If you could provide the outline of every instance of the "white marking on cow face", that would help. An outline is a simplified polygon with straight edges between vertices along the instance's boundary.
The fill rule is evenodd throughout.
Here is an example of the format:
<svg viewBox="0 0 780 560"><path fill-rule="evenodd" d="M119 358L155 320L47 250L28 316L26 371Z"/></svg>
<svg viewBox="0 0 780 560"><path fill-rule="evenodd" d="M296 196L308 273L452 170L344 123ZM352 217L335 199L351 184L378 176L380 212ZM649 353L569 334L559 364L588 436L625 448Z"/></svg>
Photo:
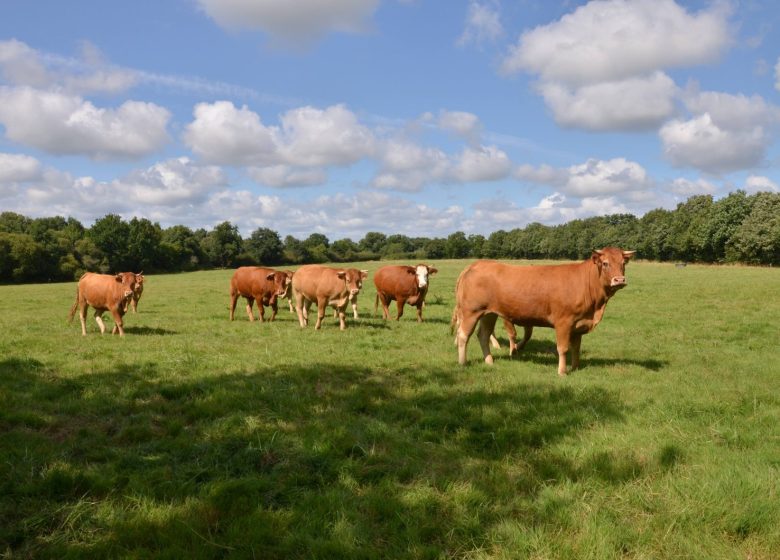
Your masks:
<svg viewBox="0 0 780 560"><path fill-rule="evenodd" d="M428 267L423 265L418 265L416 268L416 274L418 287L421 289L426 287L428 282Z"/></svg>

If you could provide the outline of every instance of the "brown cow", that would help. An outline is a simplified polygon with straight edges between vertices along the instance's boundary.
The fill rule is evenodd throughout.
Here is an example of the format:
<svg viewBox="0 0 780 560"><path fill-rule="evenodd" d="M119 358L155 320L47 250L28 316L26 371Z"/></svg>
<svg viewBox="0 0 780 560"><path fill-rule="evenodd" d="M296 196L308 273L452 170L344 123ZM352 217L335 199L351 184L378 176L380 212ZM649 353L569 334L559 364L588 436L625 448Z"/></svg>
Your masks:
<svg viewBox="0 0 780 560"><path fill-rule="evenodd" d="M82 329L82 335L86 337L86 316L88 307L92 306L95 310L95 318L103 335L105 331L105 326L101 315L106 311L110 311L115 323L112 329L112 334L119 332L120 336L124 336L123 322L122 318L127 308L128 301L132 298L136 281L136 275L131 272L125 272L112 275L87 272L80 277L77 288L76 300L70 311L69 319L71 323L77 307L80 307L80 318Z"/></svg>
<svg viewBox="0 0 780 560"><path fill-rule="evenodd" d="M457 325L458 361L465 365L467 343L476 325L480 323L478 337L486 363L493 363L488 343L498 317L526 328L526 341L534 326L555 328L559 360L558 375L566 375L566 351L572 350L572 369L579 368L580 348L582 335L591 332L602 319L607 302L620 289L626 286L625 266L635 252L612 247L593 252L590 258L580 263L542 266L521 266L505 264L494 261L476 261L461 273L456 286L456 306L452 322Z"/></svg>
<svg viewBox="0 0 780 560"><path fill-rule="evenodd" d="M304 265L295 272L292 283L292 289L300 325L302 328L308 325L308 314L311 304L317 302L318 316L315 329L320 329L327 305L335 307L338 313L341 331L346 328L345 317L345 312L347 305L353 297L357 295L362 287L362 282L368 276L368 271L351 268L333 268L320 265Z"/></svg>
<svg viewBox="0 0 780 560"><path fill-rule="evenodd" d="M288 297L293 273L289 271L280 271L268 268L252 266L247 266L236 269L230 283L230 320L234 321L234 313L238 298L242 296L247 300L246 309L250 322L255 320L252 307L254 302L257 301L260 322L264 321L265 308L266 304L272 308L272 313L270 321L274 320L278 311L278 299Z"/></svg>
<svg viewBox="0 0 780 560"><path fill-rule="evenodd" d="M390 265L382 267L374 274L373 280L377 290L374 313L376 313L380 300L383 308L383 318L388 320L389 312L388 307L391 301L396 300L398 321L403 314L404 303L417 307L417 321L422 323L422 309L429 286L428 277L438 272L436 268L430 267L424 264L420 264L416 266Z"/></svg>
<svg viewBox="0 0 780 560"><path fill-rule="evenodd" d="M143 292L144 288L144 279L143 272L135 273L136 278L136 282L132 297L127 302L125 306L125 312L127 312L129 306L132 305L133 313L137 313L137 305Z"/></svg>

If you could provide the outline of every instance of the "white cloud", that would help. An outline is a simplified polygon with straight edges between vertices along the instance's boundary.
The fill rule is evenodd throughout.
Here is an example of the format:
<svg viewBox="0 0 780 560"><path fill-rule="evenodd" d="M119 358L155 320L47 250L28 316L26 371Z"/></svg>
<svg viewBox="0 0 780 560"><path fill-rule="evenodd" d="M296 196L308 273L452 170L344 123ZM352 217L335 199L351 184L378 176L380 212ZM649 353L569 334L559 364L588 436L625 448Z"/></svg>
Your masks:
<svg viewBox="0 0 780 560"><path fill-rule="evenodd" d="M728 12L722 3L715 3L709 8L692 15L672 0L593 0L557 21L525 32L502 64L506 72L525 71L539 75L544 81L562 82L574 86L605 81L617 81L654 72L662 68L690 66L714 61L731 42L727 19Z"/></svg>
<svg viewBox="0 0 780 560"><path fill-rule="evenodd" d="M211 103L201 103L196 106L194 112L195 119L185 128L184 137L185 143L200 157L211 163L234 165L269 166L284 165L308 167L320 167L332 165L344 166L352 164L373 153L375 140L371 131L360 123L354 114L341 105L332 106L323 110L311 107L302 107L288 111L280 117L280 126L265 126L258 115L245 106L239 109L227 100Z"/></svg>
<svg viewBox="0 0 780 560"><path fill-rule="evenodd" d="M26 87L0 87L0 123L5 126L7 137L11 140L55 154L80 154L99 159L110 158L138 158L154 152L168 142L169 138L166 128L171 115L166 109L154 104L128 100L116 109L99 108L80 97L51 91L44 91Z"/></svg>
<svg viewBox="0 0 780 560"><path fill-rule="evenodd" d="M260 30L283 42L292 43L308 42L331 32L362 32L369 28L371 19L379 4L379 0L265 0L197 0L202 9L221 26L230 29L255 29Z"/></svg>
<svg viewBox="0 0 780 560"><path fill-rule="evenodd" d="M504 32L497 7L484 3L472 0L469 5L464 31L457 41L458 46L464 46L472 44L480 45L487 42L493 42L502 36Z"/></svg>
<svg viewBox="0 0 780 560"><path fill-rule="evenodd" d="M227 179L220 167L195 165L189 158L182 157L157 163L149 168L133 172L124 178L112 181L109 187L125 200L144 206L176 206L182 204L192 204L203 200L206 195L216 189L227 186Z"/></svg>
<svg viewBox="0 0 780 560"><path fill-rule="evenodd" d="M780 187L777 183L766 177L762 176L751 175L747 177L745 184L745 189L748 193L753 194L759 192L772 192L776 193L780 192Z"/></svg>
<svg viewBox="0 0 780 560"><path fill-rule="evenodd" d="M775 71L775 87L779 92L780 90L780 57L778 57L778 60L776 64L774 69Z"/></svg>
<svg viewBox="0 0 780 560"><path fill-rule="evenodd" d="M684 178L676 178L669 184L668 189L670 192L683 198L687 198L695 195L710 194L714 194L717 190L716 186L710 182L702 178L691 180Z"/></svg>
<svg viewBox="0 0 780 560"><path fill-rule="evenodd" d="M589 159L583 163L564 168L555 168L545 165L535 168L526 164L513 171L516 178L549 186L567 195L580 198L599 197L606 195L617 195L626 196L634 193L646 191L653 186L653 181L649 178L645 169L637 163L621 158L616 158L609 160Z"/></svg>
<svg viewBox="0 0 780 560"><path fill-rule="evenodd" d="M693 167L709 173L723 173L755 166L762 161L769 138L761 126L750 126L739 129L734 129L718 126L708 112L704 114L687 121L675 119L664 125L659 132L665 154L672 164L679 167Z"/></svg>
<svg viewBox="0 0 780 560"><path fill-rule="evenodd" d="M249 176L257 183L263 185L276 188L297 187L312 186L324 184L327 180L327 174L323 169L319 168L306 169L294 168L287 165L275 165L266 167L252 167L248 169Z"/></svg>
<svg viewBox="0 0 780 560"><path fill-rule="evenodd" d="M28 155L18 154L0 153L0 184L31 181L37 179L41 176L42 167L38 160Z"/></svg>
<svg viewBox="0 0 780 560"><path fill-rule="evenodd" d="M451 174L454 179L459 182L478 182L499 180L508 176L511 171L511 161L506 153L494 146L485 146L477 148L468 148L463 150L454 163Z"/></svg>
<svg viewBox="0 0 780 560"><path fill-rule="evenodd" d="M278 151L277 128L265 126L258 115L245 106L239 109L228 101L220 101L213 103L199 103L194 110L194 121L187 125L182 138L194 153L209 163L232 165L254 165L276 163L279 159Z"/></svg>
<svg viewBox="0 0 780 560"><path fill-rule="evenodd" d="M323 110L307 106L288 111L281 118L281 125L284 136L284 144L280 149L286 161L292 165L311 166L336 165L349 165L371 155L375 148L375 140L372 132L366 127L359 123L357 117L343 105L334 105Z"/></svg>
<svg viewBox="0 0 780 560"><path fill-rule="evenodd" d="M478 117L472 113L460 111L447 111L445 110L440 112L438 120L438 125L441 129L445 130L465 139L471 143L478 143L482 130L482 125Z"/></svg>
<svg viewBox="0 0 780 560"><path fill-rule="evenodd" d="M539 88L557 123L563 126L596 131L613 130L639 130L655 128L674 113L674 97L678 89L673 81L662 72L656 72L651 75L616 81L603 82L572 89L559 82L548 82L540 84Z"/></svg>
<svg viewBox="0 0 780 560"><path fill-rule="evenodd" d="M93 93L119 93L127 90L137 83L140 76L138 72L109 64L97 48L89 42L83 42L81 46L81 57L77 59L45 54L16 39L0 41L0 73L7 83L19 86L28 86L41 89L55 88L69 94L78 95Z"/></svg>

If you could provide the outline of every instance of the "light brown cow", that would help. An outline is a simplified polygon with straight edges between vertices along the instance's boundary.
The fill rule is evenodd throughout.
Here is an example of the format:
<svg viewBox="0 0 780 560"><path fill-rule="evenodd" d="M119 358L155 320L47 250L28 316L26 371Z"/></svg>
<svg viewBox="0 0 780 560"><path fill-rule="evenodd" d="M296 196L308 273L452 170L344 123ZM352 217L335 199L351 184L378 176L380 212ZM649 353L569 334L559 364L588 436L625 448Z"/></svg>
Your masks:
<svg viewBox="0 0 780 560"><path fill-rule="evenodd" d="M266 304L272 308L272 313L270 321L274 320L278 311L278 299L289 297L291 283L293 276L292 271L280 271L269 268L252 266L247 266L236 269L230 283L230 321L234 320L234 313L238 298L242 297L246 298L246 310L250 321L254 321L253 303L257 301L260 322L264 321L265 308Z"/></svg>
<svg viewBox="0 0 780 560"><path fill-rule="evenodd" d="M572 349L572 369L578 368L582 335L591 332L602 319L607 302L620 289L626 286L625 266L635 252L612 247L594 251L590 258L580 263L542 266L521 266L505 264L494 261L476 261L461 273L456 286L456 305L452 323L457 325L458 360L461 365L466 363L466 344L479 321L478 337L486 363L493 363L489 343L498 317L527 329L524 345L534 326L554 327L559 358L558 375L566 375L566 353Z"/></svg>
<svg viewBox="0 0 780 560"><path fill-rule="evenodd" d="M103 335L105 331L105 326L101 315L106 311L110 311L115 323L112 329L112 334L119 332L120 336L124 336L123 322L122 318L126 311L128 302L132 297L136 281L136 275L131 272L124 272L112 275L87 272L80 277L77 288L76 300L70 311L69 321L72 322L77 307L80 307L80 318L82 329L82 335L86 337L86 318L88 306L92 306L95 310L95 318Z"/></svg>
<svg viewBox="0 0 780 560"><path fill-rule="evenodd" d="M144 288L144 279L143 272L135 273L136 278L136 282L132 297L128 301L125 306L125 312L127 312L129 306L132 306L133 313L137 313L137 305L143 292Z"/></svg>
<svg viewBox="0 0 780 560"><path fill-rule="evenodd" d="M341 331L346 328L345 317L345 312L347 305L353 297L357 295L362 287L362 283L368 274L368 270L360 270L353 268L333 268L320 265L304 265L295 272L292 283L292 289L300 325L302 328L308 325L308 313L312 303L317 302L318 316L314 329L320 329L327 305L335 307L338 313Z"/></svg>
<svg viewBox="0 0 780 560"><path fill-rule="evenodd" d="M417 321L422 323L422 309L429 286L429 276L439 272L436 268L430 267L424 264L419 264L415 266L391 265L382 267L374 274L373 279L377 292L374 313L376 314L379 302L382 302L384 320L389 318L389 303L395 299L397 308L396 321L403 315L404 303L417 307Z"/></svg>

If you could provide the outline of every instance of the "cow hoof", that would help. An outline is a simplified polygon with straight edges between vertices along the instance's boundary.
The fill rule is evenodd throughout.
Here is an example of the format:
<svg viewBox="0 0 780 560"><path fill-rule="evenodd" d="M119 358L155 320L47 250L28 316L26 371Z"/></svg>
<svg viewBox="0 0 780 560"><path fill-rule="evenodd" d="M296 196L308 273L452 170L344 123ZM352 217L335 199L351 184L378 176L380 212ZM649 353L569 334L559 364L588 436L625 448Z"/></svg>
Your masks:
<svg viewBox="0 0 780 560"><path fill-rule="evenodd" d="M486 364L492 365L494 362L492 355L489 355L485 357L484 360Z"/></svg>

